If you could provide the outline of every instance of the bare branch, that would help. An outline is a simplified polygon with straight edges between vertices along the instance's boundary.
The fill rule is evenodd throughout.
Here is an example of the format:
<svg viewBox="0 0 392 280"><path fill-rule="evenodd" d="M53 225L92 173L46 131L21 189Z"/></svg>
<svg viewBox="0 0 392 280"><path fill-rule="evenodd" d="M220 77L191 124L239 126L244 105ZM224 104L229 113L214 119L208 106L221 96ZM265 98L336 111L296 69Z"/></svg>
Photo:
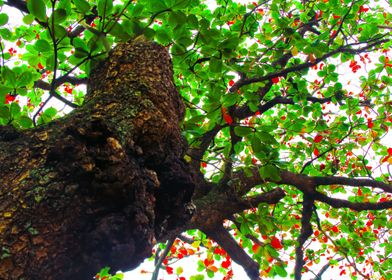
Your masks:
<svg viewBox="0 0 392 280"><path fill-rule="evenodd" d="M173 238L169 240L168 239L165 250L163 251L161 255L157 261L155 265L155 269L152 276L151 280L157 280L158 278L160 268L162 263L170 251L171 248L175 240L175 238Z"/></svg>
<svg viewBox="0 0 392 280"><path fill-rule="evenodd" d="M325 264L315 276L316 277L311 280L322 280L322 276L328 269L331 265L329 261L327 264ZM335 261L339 262L345 259L342 257L339 258L335 260Z"/></svg>

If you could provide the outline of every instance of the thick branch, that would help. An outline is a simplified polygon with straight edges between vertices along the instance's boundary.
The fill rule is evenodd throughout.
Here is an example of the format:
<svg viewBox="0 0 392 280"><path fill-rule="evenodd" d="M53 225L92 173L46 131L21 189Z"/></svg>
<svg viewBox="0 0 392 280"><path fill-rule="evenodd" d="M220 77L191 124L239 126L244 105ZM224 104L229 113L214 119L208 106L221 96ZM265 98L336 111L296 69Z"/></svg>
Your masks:
<svg viewBox="0 0 392 280"><path fill-rule="evenodd" d="M304 256L303 246L307 239L311 236L313 232L310 221L312 216L313 211L314 201L309 195L305 195L304 197L301 222L302 227L301 228L301 232L297 240L298 243L296 247L296 259L294 271L295 279L300 280L302 276L302 269L305 263L303 256Z"/></svg>
<svg viewBox="0 0 392 280"><path fill-rule="evenodd" d="M276 96L271 100L259 106L258 109L259 113L262 114L268 110L279 104L295 104L295 103L292 98L289 98L281 96ZM251 109L247 106L245 107L241 107L236 110L235 111L235 116L240 119L243 119L250 116L254 115L254 112L250 110ZM310 102L323 104L331 101L332 99L331 97L323 98L318 98L310 96L306 99Z"/></svg>
<svg viewBox="0 0 392 280"><path fill-rule="evenodd" d="M349 208L353 210L359 211L372 210L379 210L392 208L392 201L388 201L375 203L365 202L351 202L347 200L335 198L328 197L328 196L318 192L314 193L314 198L319 201L326 203L335 208Z"/></svg>
<svg viewBox="0 0 392 280"><path fill-rule="evenodd" d="M352 178L333 176L330 176L326 177L313 177L313 179L316 185L335 185L337 184L342 185L359 187L363 186L367 186L381 189L385 191L386 192L392 193L392 185L384 183L380 181L377 181L369 179L362 179Z"/></svg>

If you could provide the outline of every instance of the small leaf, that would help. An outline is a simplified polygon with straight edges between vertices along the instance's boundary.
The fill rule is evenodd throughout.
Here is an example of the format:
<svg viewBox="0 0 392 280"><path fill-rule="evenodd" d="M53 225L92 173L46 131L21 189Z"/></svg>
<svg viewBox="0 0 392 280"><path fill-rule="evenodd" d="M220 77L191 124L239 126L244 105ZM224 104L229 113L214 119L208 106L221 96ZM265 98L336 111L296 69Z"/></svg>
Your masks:
<svg viewBox="0 0 392 280"><path fill-rule="evenodd" d="M80 12L84 14L88 12L90 10L90 6L88 2L84 0L74 0L74 3L76 7Z"/></svg>
<svg viewBox="0 0 392 280"><path fill-rule="evenodd" d="M281 179L279 169L275 166L271 164L267 164L267 165L260 167L259 171L260 177L262 177L264 179L270 179L274 181L280 181Z"/></svg>
<svg viewBox="0 0 392 280"><path fill-rule="evenodd" d="M248 135L253 132L252 128L248 127L240 126L236 126L234 129L234 131L237 136L244 137Z"/></svg>
<svg viewBox="0 0 392 280"><path fill-rule="evenodd" d="M8 23L9 18L7 14L3 13L1 13L0 16L0 26L2 26Z"/></svg>
<svg viewBox="0 0 392 280"><path fill-rule="evenodd" d="M27 24L27 25L31 24L34 20L34 16L32 14L28 14L24 16L23 19L23 23Z"/></svg>
<svg viewBox="0 0 392 280"><path fill-rule="evenodd" d="M98 0L97 3L97 5L98 15L102 17L107 17L110 13L113 7L113 2L110 0Z"/></svg>
<svg viewBox="0 0 392 280"><path fill-rule="evenodd" d="M222 63L221 59L211 58L210 62L209 63L209 70L213 73L220 73L222 70Z"/></svg>
<svg viewBox="0 0 392 280"><path fill-rule="evenodd" d="M30 0L28 1L27 2L27 7L30 13L35 16L38 20L42 21L46 21L46 9L45 2L42 0Z"/></svg>
<svg viewBox="0 0 392 280"><path fill-rule="evenodd" d="M60 23L64 21L67 17L67 15L66 10L62 9L56 9L52 15L50 16L53 17L54 17L54 22L56 23Z"/></svg>
<svg viewBox="0 0 392 280"><path fill-rule="evenodd" d="M36 41L35 45L35 49L40 52L46 52L51 50L51 46L50 46L49 42L43 39L40 39Z"/></svg>

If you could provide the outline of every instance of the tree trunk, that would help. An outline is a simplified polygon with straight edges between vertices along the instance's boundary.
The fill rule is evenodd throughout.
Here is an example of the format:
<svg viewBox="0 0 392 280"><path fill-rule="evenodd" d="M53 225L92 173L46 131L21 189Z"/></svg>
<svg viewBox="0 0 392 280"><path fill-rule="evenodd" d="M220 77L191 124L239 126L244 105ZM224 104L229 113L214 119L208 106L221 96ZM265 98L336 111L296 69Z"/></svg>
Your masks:
<svg viewBox="0 0 392 280"><path fill-rule="evenodd" d="M194 190L195 180L186 163L182 160L186 145L180 134L179 122L184 114L184 107L172 79L172 67L169 55L164 48L153 43L140 40L129 43L120 44L110 53L108 59L96 67L91 76L84 106L63 118L27 131L17 131L10 127L0 127L0 240L1 244L0 279L91 279L100 268L107 265L114 269L130 270L151 254L151 247L169 232L180 228L190 217L186 207Z"/></svg>

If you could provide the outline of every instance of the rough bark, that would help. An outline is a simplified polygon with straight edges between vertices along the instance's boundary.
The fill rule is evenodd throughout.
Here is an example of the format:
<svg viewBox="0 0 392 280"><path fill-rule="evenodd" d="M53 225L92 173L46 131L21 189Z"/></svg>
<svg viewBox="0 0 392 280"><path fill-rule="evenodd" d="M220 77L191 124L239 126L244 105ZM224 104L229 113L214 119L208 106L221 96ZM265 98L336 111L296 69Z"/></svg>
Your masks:
<svg viewBox="0 0 392 280"><path fill-rule="evenodd" d="M170 58L166 50L156 44L141 40L119 45L110 53L109 58L98 66L91 76L85 105L63 118L28 131L17 131L10 127L0 127L0 241L1 245L0 266L0 279L89 279L104 265L123 270L135 267L145 258L150 255L152 246L168 232L185 223L190 217L186 207L192 195L195 182L192 173L182 159L186 146L180 134L179 123L184 113L183 104L172 80L173 73Z"/></svg>

